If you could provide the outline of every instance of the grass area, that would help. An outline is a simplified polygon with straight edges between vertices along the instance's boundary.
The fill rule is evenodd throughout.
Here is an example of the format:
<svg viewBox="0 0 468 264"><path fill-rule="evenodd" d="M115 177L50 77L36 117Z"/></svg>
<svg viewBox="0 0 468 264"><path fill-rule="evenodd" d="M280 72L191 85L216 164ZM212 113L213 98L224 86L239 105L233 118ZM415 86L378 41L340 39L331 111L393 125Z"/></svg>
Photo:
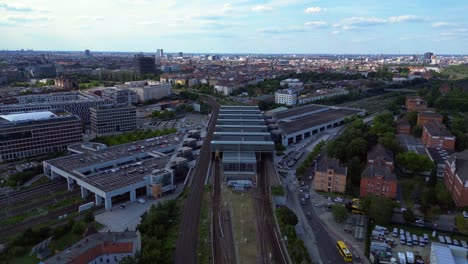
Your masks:
<svg viewBox="0 0 468 264"><path fill-rule="evenodd" d="M0 221L0 226L7 226L12 225L16 223L21 222L28 218L35 216L37 213L37 211L33 210L31 211L25 212L25 213L8 218L4 219Z"/></svg>
<svg viewBox="0 0 468 264"><path fill-rule="evenodd" d="M274 196L284 196L284 190L282 186L271 186L271 195Z"/></svg>
<svg viewBox="0 0 468 264"><path fill-rule="evenodd" d="M102 143L109 146L113 146L127 143L140 140L161 136L177 132L177 129L171 128L173 129L165 129L153 131L151 130L136 130L131 132L127 132L122 134L111 136L97 137L91 141Z"/></svg>
<svg viewBox="0 0 468 264"><path fill-rule="evenodd" d="M397 95L398 97L398 93L394 92L395 93L389 93L387 94L370 97L355 101L348 102L337 105L343 107L348 107L365 109L369 114L381 112L387 109L387 107L393 100Z"/></svg>
<svg viewBox="0 0 468 264"><path fill-rule="evenodd" d="M197 247L197 263L203 264L207 264L211 263L212 254L210 241L211 237L210 229L211 223L210 204L211 206L211 192L209 188L205 188L205 192L204 192L201 211L200 215L200 219L198 229L198 235L199 235Z"/></svg>
<svg viewBox="0 0 468 264"><path fill-rule="evenodd" d="M40 261L35 255L29 256L29 251L27 255L25 255L13 258L7 262L10 264L36 264L40 262Z"/></svg>
<svg viewBox="0 0 468 264"><path fill-rule="evenodd" d="M223 192L223 200L229 204L231 211L231 220L233 221L234 237L237 253L238 263L257 263L256 232L256 225L255 214L252 197L247 193L234 193L228 190Z"/></svg>
<svg viewBox="0 0 468 264"><path fill-rule="evenodd" d="M40 179L31 184L28 188L30 188L38 186L43 184L48 183L52 180L51 179L45 176L42 176Z"/></svg>
<svg viewBox="0 0 468 264"><path fill-rule="evenodd" d="M465 234L468 235L468 219L464 218L465 217L461 214L460 214L455 217L455 222L457 227L460 232Z"/></svg>

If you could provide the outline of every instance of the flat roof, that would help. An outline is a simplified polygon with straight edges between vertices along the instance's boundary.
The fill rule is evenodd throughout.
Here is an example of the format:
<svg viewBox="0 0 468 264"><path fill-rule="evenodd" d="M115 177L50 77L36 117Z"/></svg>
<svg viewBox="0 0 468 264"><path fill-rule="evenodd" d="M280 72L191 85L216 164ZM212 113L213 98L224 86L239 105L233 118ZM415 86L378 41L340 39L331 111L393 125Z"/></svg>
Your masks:
<svg viewBox="0 0 468 264"><path fill-rule="evenodd" d="M171 158L160 152L173 151L179 143L174 134L154 138L111 147L97 151L81 148L82 153L45 161L46 163L58 168L70 174L80 180L93 186L102 191L106 192L119 189L135 183L143 182L145 176L151 175L152 171L164 169Z"/></svg>
<svg viewBox="0 0 468 264"><path fill-rule="evenodd" d="M330 110L310 115L300 118L290 122L280 123L279 128L286 134L290 134L324 124L339 119L354 115L362 112L362 110L350 109L333 109L335 110Z"/></svg>
<svg viewBox="0 0 468 264"><path fill-rule="evenodd" d="M39 112L34 112L16 113L1 115L0 114L0 118L4 119L10 122L30 121L34 121L48 119L58 116L56 114L50 111L41 111Z"/></svg>
<svg viewBox="0 0 468 264"><path fill-rule="evenodd" d="M307 112L311 112L326 108L330 108L328 106L324 106L320 105L311 104L309 105L294 108L287 110L274 113L274 117L277 119L284 119L296 116L303 114Z"/></svg>

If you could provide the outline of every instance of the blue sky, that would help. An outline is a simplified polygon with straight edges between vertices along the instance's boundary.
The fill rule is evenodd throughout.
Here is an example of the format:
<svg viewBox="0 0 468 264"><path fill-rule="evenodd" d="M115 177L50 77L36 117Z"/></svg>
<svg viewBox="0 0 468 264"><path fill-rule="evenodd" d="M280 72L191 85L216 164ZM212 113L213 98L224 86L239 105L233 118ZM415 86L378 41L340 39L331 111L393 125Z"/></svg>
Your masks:
<svg viewBox="0 0 468 264"><path fill-rule="evenodd" d="M431 51L437 54L468 54L468 0L392 0L388 1L358 0L330 0L326 1L276 0L263 1L235 0L230 1L214 0L36 0L0 0L0 49L71 50L134 51L154 52L158 47L170 52L233 53L371 53L413 54Z"/></svg>

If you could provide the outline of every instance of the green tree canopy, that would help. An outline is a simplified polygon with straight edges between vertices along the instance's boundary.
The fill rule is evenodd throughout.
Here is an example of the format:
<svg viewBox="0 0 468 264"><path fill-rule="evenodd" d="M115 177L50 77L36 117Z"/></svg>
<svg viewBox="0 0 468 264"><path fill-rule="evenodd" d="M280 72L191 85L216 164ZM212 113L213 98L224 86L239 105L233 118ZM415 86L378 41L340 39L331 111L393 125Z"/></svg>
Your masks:
<svg viewBox="0 0 468 264"><path fill-rule="evenodd" d="M412 173L420 173L426 171L431 171L434 165L434 164L428 157L424 155L420 155L414 152L410 151L409 152L401 153L397 155L397 163L402 167L406 169Z"/></svg>

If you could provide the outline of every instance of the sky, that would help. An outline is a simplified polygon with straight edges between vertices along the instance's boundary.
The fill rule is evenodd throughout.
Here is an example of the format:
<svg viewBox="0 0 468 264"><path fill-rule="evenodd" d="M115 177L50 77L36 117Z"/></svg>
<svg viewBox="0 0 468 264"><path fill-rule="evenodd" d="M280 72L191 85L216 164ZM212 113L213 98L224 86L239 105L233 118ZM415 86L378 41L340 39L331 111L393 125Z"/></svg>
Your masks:
<svg viewBox="0 0 468 264"><path fill-rule="evenodd" d="M429 51L439 54L468 54L468 0L321 0L312 1L292 0L66 0L0 0L0 49L71 50L153 52L160 47L168 52L205 53L279 53L302 54L419 54Z"/></svg>

